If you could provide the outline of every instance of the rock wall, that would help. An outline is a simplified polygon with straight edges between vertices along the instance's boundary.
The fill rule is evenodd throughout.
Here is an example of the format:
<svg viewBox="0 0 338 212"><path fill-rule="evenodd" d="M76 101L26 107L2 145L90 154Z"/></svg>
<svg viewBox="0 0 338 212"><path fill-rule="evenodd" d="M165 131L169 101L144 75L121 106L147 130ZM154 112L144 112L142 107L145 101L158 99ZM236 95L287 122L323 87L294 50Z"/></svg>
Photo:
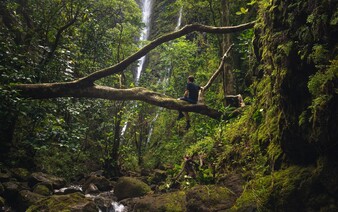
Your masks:
<svg viewBox="0 0 338 212"><path fill-rule="evenodd" d="M299 0L294 2L275 0L269 4L262 1L260 6L259 19L255 28L255 52L258 63L255 71L260 80L257 94L262 108L274 118L273 122L276 126L268 132L278 139L274 142L280 146L288 161L300 164L307 164L312 163L320 156L336 157L338 150L336 143L338 139L337 129L338 125L337 84L337 29L338 19L337 2L328 0L320 1L309 1Z"/></svg>

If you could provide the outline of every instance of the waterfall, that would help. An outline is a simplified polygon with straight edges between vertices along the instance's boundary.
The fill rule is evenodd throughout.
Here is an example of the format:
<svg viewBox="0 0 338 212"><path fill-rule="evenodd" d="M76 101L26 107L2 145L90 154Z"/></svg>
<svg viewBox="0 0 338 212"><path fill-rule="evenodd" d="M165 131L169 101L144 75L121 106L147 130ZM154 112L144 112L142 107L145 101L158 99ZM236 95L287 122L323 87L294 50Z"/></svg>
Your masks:
<svg viewBox="0 0 338 212"><path fill-rule="evenodd" d="M152 0L142 0L141 9L142 7L142 21L145 25L141 33L140 40L141 41L145 41L148 39L150 31L150 24L152 4ZM143 68L146 57L147 56L143 56L143 57L139 59L139 64L137 70L135 82L136 86L137 85L139 81Z"/></svg>
<svg viewBox="0 0 338 212"><path fill-rule="evenodd" d="M150 142L154 127L154 125L157 119L162 108L160 108L156 113L155 117L154 118L150 123L150 128L148 133L147 142L148 143ZM169 67L166 67L166 77L165 75L162 82L163 86L164 94L166 89L169 84L170 72L171 71ZM175 29L175 31L179 30L182 23L182 14L183 8L181 7L179 11L179 13L176 26ZM157 82L160 83L160 82L161 81Z"/></svg>
<svg viewBox="0 0 338 212"><path fill-rule="evenodd" d="M181 7L179 11L179 18L178 16L177 24L175 28L175 31L179 30L182 23L182 15L183 7Z"/></svg>

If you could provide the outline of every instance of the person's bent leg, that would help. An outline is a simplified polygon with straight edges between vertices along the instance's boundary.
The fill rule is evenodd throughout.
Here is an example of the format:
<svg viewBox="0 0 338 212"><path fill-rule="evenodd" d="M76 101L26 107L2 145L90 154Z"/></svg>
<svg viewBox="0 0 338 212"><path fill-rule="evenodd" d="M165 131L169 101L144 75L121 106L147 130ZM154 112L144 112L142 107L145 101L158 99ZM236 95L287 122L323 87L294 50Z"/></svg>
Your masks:
<svg viewBox="0 0 338 212"><path fill-rule="evenodd" d="M188 112L184 112L184 113L186 120L186 128L185 129L187 130L191 127L190 122L190 118Z"/></svg>
<svg viewBox="0 0 338 212"><path fill-rule="evenodd" d="M178 118L177 116L177 120L179 120L184 117L184 115L182 111L178 111L179 113Z"/></svg>

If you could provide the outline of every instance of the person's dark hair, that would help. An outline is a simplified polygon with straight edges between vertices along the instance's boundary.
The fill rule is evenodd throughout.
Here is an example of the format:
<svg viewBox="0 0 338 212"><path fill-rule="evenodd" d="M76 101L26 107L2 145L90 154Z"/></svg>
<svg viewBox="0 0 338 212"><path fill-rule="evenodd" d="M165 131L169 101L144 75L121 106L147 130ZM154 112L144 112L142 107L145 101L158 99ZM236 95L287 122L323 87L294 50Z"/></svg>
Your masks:
<svg viewBox="0 0 338 212"><path fill-rule="evenodd" d="M194 76L190 75L188 78L188 79L190 82L194 82Z"/></svg>

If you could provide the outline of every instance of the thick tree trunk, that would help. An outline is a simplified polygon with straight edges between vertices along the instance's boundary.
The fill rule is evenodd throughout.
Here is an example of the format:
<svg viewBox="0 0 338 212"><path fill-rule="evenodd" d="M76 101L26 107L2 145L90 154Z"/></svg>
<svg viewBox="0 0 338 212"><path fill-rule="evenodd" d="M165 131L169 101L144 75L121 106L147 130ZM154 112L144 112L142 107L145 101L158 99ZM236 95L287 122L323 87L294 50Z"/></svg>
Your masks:
<svg viewBox="0 0 338 212"><path fill-rule="evenodd" d="M223 85L223 91L225 96L231 94L235 94L234 77L232 71L233 67L232 66L232 60L230 56L228 59L227 57L227 63L224 63L222 75ZM221 3L222 13L222 17L221 22L222 20L221 26L225 26L229 25L230 21L230 16L229 1L227 0L222 0ZM222 46L222 51L224 54L231 44L231 35L229 34L225 34L223 35ZM226 100L225 103L226 105Z"/></svg>

